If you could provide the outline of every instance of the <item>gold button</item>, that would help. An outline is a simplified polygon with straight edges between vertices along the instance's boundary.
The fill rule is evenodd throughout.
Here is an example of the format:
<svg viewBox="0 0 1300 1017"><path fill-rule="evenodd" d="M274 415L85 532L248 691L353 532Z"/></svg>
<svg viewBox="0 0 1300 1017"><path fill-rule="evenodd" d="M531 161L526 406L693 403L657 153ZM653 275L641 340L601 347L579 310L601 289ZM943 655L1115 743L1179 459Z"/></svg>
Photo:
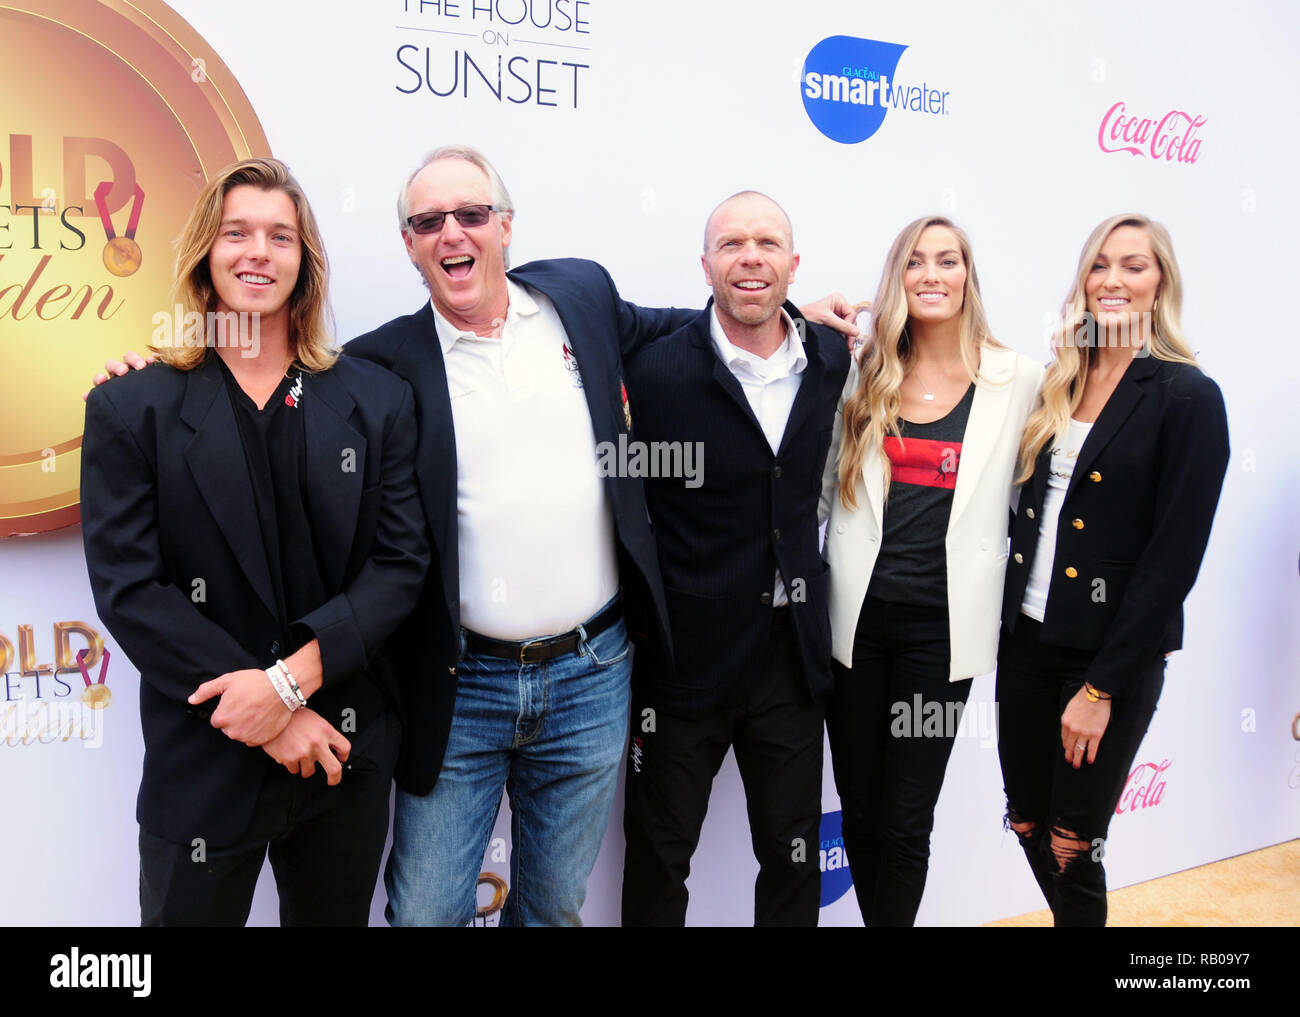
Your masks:
<svg viewBox="0 0 1300 1017"><path fill-rule="evenodd" d="M1021 553L1018 552L1014 554L1014 561L1018 564L1023 564L1023 557Z"/></svg>
<svg viewBox="0 0 1300 1017"><path fill-rule="evenodd" d="M1072 579L1077 577L1078 573L1077 569L1071 566L1065 569L1065 573L1067 577Z"/></svg>
<svg viewBox="0 0 1300 1017"><path fill-rule="evenodd" d="M1076 530L1080 530L1084 529L1085 525L1083 519L1076 518L1072 521L1072 525Z"/></svg>
<svg viewBox="0 0 1300 1017"><path fill-rule="evenodd" d="M1033 508L1029 508L1026 510L1026 514L1029 519L1035 519L1035 513Z"/></svg>
<svg viewBox="0 0 1300 1017"><path fill-rule="evenodd" d="M1097 483L1101 482L1103 476L1097 471L1093 471L1089 474L1089 478L1092 482Z"/></svg>

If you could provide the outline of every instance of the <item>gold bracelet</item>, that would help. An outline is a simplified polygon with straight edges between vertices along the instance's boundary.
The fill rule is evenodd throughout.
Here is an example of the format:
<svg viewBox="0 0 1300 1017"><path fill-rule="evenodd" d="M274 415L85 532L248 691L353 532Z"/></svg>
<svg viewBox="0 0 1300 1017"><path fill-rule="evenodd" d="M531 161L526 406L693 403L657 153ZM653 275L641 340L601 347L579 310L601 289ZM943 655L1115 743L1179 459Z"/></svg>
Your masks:
<svg viewBox="0 0 1300 1017"><path fill-rule="evenodd" d="M1085 680L1084 684L1085 694L1088 701L1095 703L1103 701L1108 701L1112 699L1111 694L1103 694L1089 683Z"/></svg>

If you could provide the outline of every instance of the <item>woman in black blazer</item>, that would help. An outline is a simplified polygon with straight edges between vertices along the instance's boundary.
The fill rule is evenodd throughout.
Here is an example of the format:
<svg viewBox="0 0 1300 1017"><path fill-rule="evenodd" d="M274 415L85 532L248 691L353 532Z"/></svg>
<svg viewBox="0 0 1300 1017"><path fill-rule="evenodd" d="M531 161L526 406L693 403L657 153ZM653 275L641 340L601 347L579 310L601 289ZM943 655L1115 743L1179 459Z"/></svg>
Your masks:
<svg viewBox="0 0 1300 1017"><path fill-rule="evenodd" d="M1022 490L1012 530L998 666L999 750L1008 802L1008 824L1017 834L1058 926L1106 924L1105 874L1101 861L1108 824L1163 685L1165 657L1182 646L1182 603L1194 583L1211 528L1229 455L1226 415L1220 389L1200 370L1181 332L1181 278L1166 229L1141 215L1119 215L1100 223L1086 242L1063 312L1043 390L1043 405L1029 418L1020 452Z"/></svg>

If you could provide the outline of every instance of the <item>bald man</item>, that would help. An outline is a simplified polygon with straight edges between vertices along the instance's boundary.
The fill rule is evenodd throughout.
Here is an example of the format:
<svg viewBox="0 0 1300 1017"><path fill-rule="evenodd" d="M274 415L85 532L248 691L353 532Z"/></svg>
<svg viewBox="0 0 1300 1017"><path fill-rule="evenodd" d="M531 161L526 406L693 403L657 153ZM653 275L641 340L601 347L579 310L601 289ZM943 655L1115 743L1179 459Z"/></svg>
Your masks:
<svg viewBox="0 0 1300 1017"><path fill-rule="evenodd" d="M818 846L825 699L831 687L826 567L819 552L817 507L833 419L851 360L840 336L806 322L786 297L799 263L786 213L768 196L746 190L723 201L707 219L702 265L713 299L694 321L634 357L624 366L635 445L655 467L645 485L667 600L672 646L638 646L633 673L633 709L624 821L627 842L623 894L624 925L683 925L687 908L686 881L715 776L729 747L733 747L745 788L754 851L761 867L755 889L755 925L816 925L820 898Z"/></svg>

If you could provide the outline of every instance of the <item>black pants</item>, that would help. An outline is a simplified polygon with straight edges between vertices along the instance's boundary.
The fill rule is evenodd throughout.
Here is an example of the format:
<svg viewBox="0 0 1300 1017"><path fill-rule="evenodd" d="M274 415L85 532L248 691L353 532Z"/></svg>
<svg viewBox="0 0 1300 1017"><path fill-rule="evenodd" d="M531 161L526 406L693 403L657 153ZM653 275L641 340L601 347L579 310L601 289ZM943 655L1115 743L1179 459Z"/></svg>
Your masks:
<svg viewBox="0 0 1300 1017"><path fill-rule="evenodd" d="M864 601L855 635L852 670L834 664L835 686L826 714L836 786L841 800L844 843L863 920L868 926L910 926L914 923L925 885L934 812L971 681L949 682L950 652L949 619L945 609L894 604L868 596Z"/></svg>
<svg viewBox="0 0 1300 1017"><path fill-rule="evenodd" d="M1084 762L1077 771L1066 761L1061 736L1061 717L1068 702L1080 690L1093 653L1044 645L1040 642L1041 624L1023 615L1018 617L1014 634L1003 633L999 649L997 699L999 706L999 751L1010 822L1035 824L1032 831L1018 834L1033 873L1051 909L1057 926L1104 926L1107 913L1105 874L1102 859L1109 824L1163 687L1164 659L1158 653L1147 663L1137 697L1112 699L1110 717L1092 764ZM1062 846L1074 846L1063 866L1050 845L1054 829Z"/></svg>
<svg viewBox="0 0 1300 1017"><path fill-rule="evenodd" d="M341 783L330 788L319 765L311 779L291 774L280 765L268 774L248 830L236 844L220 847L206 845L199 830L191 844L174 844L141 829L139 838L141 926L243 926L247 921L258 876L268 852L278 888L281 926L366 926L388 829L388 808L396 746L396 718L390 717L394 736L385 750L386 762L378 767L368 763L365 770L345 769Z"/></svg>
<svg viewBox="0 0 1300 1017"><path fill-rule="evenodd" d="M621 916L624 926L683 926L688 902L686 881L707 809L712 782L731 745L744 783L753 849L761 868L755 885L755 925L816 926L820 902L819 841L824 718L824 703L812 701L796 664L794 635L783 612L778 608L762 670L744 690L740 701L695 720L674 716L660 709L652 688L634 692L624 820L626 847ZM653 730L646 730L645 709L653 709Z"/></svg>

